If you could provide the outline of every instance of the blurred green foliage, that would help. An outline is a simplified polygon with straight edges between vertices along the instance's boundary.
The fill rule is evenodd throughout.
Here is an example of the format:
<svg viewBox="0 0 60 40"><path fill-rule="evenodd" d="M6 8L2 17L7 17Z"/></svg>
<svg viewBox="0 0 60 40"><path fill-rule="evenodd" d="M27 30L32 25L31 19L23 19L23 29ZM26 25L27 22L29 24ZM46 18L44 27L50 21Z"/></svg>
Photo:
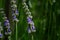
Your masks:
<svg viewBox="0 0 60 40"><path fill-rule="evenodd" d="M60 7L59 3L60 5L60 0L54 0L57 2L53 2L53 0L30 0L32 4L32 8L29 8L32 13L33 17L33 20L35 24L37 32L36 30L36 33L33 33L34 39L35 40L60 40ZM18 40L31 40L31 34L28 34L27 29L28 25L27 24L26 16L23 8L22 7L22 0L17 0L17 4L19 12L18 20L19 18L18 27ZM0 8L5 8L5 4L6 0L0 0ZM12 36L12 40L15 40L15 28L14 26L14 31ZM2 21L1 18L2 20L1 12L0 14L0 21Z"/></svg>

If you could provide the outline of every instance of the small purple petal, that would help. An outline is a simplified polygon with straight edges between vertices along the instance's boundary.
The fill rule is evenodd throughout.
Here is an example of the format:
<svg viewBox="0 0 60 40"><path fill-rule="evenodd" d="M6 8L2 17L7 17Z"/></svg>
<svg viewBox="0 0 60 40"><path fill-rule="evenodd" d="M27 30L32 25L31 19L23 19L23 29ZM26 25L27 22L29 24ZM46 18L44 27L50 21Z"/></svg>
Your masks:
<svg viewBox="0 0 60 40"><path fill-rule="evenodd" d="M0 38L2 38L3 34L0 33Z"/></svg>
<svg viewBox="0 0 60 40"><path fill-rule="evenodd" d="M13 19L16 19L16 16L14 14Z"/></svg>
<svg viewBox="0 0 60 40"><path fill-rule="evenodd" d="M5 21L4 26L9 26L10 24L6 22Z"/></svg>
<svg viewBox="0 0 60 40"><path fill-rule="evenodd" d="M10 28L6 31L11 32Z"/></svg>
<svg viewBox="0 0 60 40"><path fill-rule="evenodd" d="M18 10L16 8L16 13L18 13Z"/></svg>
<svg viewBox="0 0 60 40"><path fill-rule="evenodd" d="M29 26L28 29L28 33L31 33L31 30Z"/></svg>
<svg viewBox="0 0 60 40"><path fill-rule="evenodd" d="M32 26L32 30L31 28L32 32L36 32L36 30L35 26Z"/></svg>
<svg viewBox="0 0 60 40"><path fill-rule="evenodd" d="M35 26L32 26L32 30L35 30Z"/></svg>
<svg viewBox="0 0 60 40"><path fill-rule="evenodd" d="M30 22L33 20L29 17L27 17L27 21Z"/></svg>
<svg viewBox="0 0 60 40"><path fill-rule="evenodd" d="M8 33L10 36L11 32L11 29L8 29Z"/></svg>

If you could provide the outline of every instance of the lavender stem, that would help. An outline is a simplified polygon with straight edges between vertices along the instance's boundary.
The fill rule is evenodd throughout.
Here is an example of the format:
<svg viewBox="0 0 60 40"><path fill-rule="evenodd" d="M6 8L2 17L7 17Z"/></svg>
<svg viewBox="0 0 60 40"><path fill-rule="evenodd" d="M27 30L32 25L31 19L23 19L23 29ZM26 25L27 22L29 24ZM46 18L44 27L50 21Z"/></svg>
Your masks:
<svg viewBox="0 0 60 40"><path fill-rule="evenodd" d="M17 21L16 24L16 40L17 40L18 36L18 33L17 30L18 32L17 27Z"/></svg>

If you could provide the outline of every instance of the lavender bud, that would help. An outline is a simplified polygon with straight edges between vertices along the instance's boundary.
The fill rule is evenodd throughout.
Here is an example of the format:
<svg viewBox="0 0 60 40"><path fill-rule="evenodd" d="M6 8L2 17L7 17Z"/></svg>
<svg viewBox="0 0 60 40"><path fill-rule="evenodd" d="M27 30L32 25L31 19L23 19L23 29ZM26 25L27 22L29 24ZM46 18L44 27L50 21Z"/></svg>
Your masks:
<svg viewBox="0 0 60 40"><path fill-rule="evenodd" d="M31 15L31 12L29 12L28 15Z"/></svg>
<svg viewBox="0 0 60 40"><path fill-rule="evenodd" d="M27 16L30 17L31 19L34 18L30 15Z"/></svg>
<svg viewBox="0 0 60 40"><path fill-rule="evenodd" d="M25 8L24 11L29 11L29 9L27 8Z"/></svg>
<svg viewBox="0 0 60 40"><path fill-rule="evenodd" d="M25 8L28 8L27 4L26 6L25 4Z"/></svg>
<svg viewBox="0 0 60 40"><path fill-rule="evenodd" d="M29 7L26 5L25 4L23 8L25 8L25 9Z"/></svg>
<svg viewBox="0 0 60 40"><path fill-rule="evenodd" d="M15 21L18 22L20 21L16 18Z"/></svg>
<svg viewBox="0 0 60 40"><path fill-rule="evenodd" d="M26 12L27 15L31 15L31 12Z"/></svg>
<svg viewBox="0 0 60 40"><path fill-rule="evenodd" d="M22 5L26 5L25 1L23 4L22 2Z"/></svg>
<svg viewBox="0 0 60 40"><path fill-rule="evenodd" d="M18 5L14 4L10 7L14 8L12 7L17 8L17 6Z"/></svg>

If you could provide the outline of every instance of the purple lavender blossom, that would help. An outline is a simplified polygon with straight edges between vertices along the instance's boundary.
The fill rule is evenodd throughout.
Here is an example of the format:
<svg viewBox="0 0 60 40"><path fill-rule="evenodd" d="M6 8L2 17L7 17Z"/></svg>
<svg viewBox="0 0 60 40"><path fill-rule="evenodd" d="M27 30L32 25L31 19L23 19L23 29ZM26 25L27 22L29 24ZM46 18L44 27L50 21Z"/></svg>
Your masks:
<svg viewBox="0 0 60 40"><path fill-rule="evenodd" d="M9 23L9 20L5 20L4 25L5 26L11 25Z"/></svg>
<svg viewBox="0 0 60 40"><path fill-rule="evenodd" d="M9 27L7 31L10 36L11 33L11 29Z"/></svg>
<svg viewBox="0 0 60 40"><path fill-rule="evenodd" d="M0 38L2 38L3 34L1 32L0 34Z"/></svg>
<svg viewBox="0 0 60 40"><path fill-rule="evenodd" d="M16 9L15 13L16 13L17 16L18 14L19 13L17 9Z"/></svg>
<svg viewBox="0 0 60 40"><path fill-rule="evenodd" d="M9 26L10 24L6 22L5 21L4 26Z"/></svg>
<svg viewBox="0 0 60 40"><path fill-rule="evenodd" d="M7 31L10 32L11 32L10 28L8 28Z"/></svg>
<svg viewBox="0 0 60 40"><path fill-rule="evenodd" d="M16 15L13 15L13 19L16 19Z"/></svg>
<svg viewBox="0 0 60 40"><path fill-rule="evenodd" d="M33 20L29 17L27 17L28 24L29 23Z"/></svg>
<svg viewBox="0 0 60 40"><path fill-rule="evenodd" d="M28 33L31 33L31 30L29 26L28 29Z"/></svg>
<svg viewBox="0 0 60 40"><path fill-rule="evenodd" d="M36 32L36 29L34 25L33 24L32 29L31 27L32 32Z"/></svg>
<svg viewBox="0 0 60 40"><path fill-rule="evenodd" d="M33 24L32 29L33 30L35 30L35 26Z"/></svg>
<svg viewBox="0 0 60 40"><path fill-rule="evenodd" d="M11 16L13 17L13 21L19 22L17 21L19 21L16 16L16 15Z"/></svg>

